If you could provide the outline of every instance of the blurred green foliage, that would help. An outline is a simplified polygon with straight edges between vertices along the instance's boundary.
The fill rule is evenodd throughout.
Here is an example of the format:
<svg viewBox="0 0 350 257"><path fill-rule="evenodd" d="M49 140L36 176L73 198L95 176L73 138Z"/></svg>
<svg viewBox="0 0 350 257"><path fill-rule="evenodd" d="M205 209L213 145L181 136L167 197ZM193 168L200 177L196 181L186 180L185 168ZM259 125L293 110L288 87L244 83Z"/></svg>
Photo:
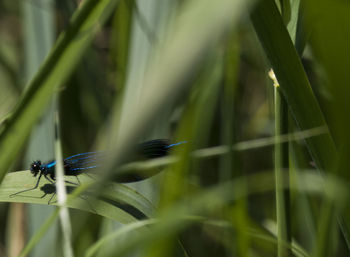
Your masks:
<svg viewBox="0 0 350 257"><path fill-rule="evenodd" d="M69 201L73 252L75 256L340 256L349 256L350 243L349 238L350 215L349 208L348 161L350 140L348 115L350 91L347 85L350 23L347 18L350 4L342 0L299 1L283 0L246 1L242 0L209 0L167 1L115 0L55 1L52 9L55 20L51 31L57 31L56 45L25 88L25 48L28 42L24 32L23 1L43 10L48 9L44 1L31 0L15 1L1 0L0 8L0 173L3 183L0 189L0 255L17 256L13 249L23 249L22 257L31 252L58 219L58 209L50 215L39 217L43 225L29 238L27 230L34 218L25 212L26 205L17 205L11 202L46 204L52 194L43 195L44 180L36 191L10 198L10 194L33 186L35 182L29 171L13 172L24 169L23 158L32 129L41 121L42 115L54 98L58 99L58 106L63 156L103 149L109 150L113 156L93 179L83 176L81 187L69 194ZM182 145L165 158L125 164L136 143L155 138L168 138L174 142L186 140L187 144ZM111 182L118 172L127 172L131 170L160 175L135 183L120 185ZM54 257L64 255L63 236L70 231L56 230ZM275 91L267 72L272 68L279 86ZM39 140L55 140L39 134Z"/></svg>

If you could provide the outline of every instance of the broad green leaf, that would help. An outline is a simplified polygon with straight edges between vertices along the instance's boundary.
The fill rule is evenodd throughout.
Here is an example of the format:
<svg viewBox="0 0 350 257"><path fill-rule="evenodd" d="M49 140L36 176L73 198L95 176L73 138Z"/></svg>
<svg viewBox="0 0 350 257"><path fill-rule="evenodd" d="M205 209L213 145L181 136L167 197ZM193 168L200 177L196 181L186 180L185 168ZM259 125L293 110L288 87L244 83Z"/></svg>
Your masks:
<svg viewBox="0 0 350 257"><path fill-rule="evenodd" d="M88 190L79 197L68 200L67 206L73 208L95 213L108 218L124 223L128 223L137 219L141 219L152 216L154 209L151 203L139 193L125 185L113 183L106 186L106 190L100 195L98 199L94 198L95 193ZM0 202L16 202L40 204L47 204L52 196L51 204L56 205L55 186L51 184L44 178L41 179L37 189L25 192L12 196L10 195L23 190L33 188L37 180L31 175L30 171L20 171L7 174L0 187ZM91 182L91 178L85 176L79 177L79 181L84 182ZM77 187L67 183L67 191L72 193ZM67 177L66 180L77 184L76 178Z"/></svg>

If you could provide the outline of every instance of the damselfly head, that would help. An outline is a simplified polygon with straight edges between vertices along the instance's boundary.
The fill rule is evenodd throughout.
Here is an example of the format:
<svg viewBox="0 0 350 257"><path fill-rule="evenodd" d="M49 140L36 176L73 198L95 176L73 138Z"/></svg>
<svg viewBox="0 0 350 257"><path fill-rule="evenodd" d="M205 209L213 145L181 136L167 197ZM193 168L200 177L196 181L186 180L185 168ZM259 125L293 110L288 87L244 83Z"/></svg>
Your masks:
<svg viewBox="0 0 350 257"><path fill-rule="evenodd" d="M41 162L39 159L38 161L34 161L31 165L30 172L31 170L31 172L34 176L35 177L41 170Z"/></svg>

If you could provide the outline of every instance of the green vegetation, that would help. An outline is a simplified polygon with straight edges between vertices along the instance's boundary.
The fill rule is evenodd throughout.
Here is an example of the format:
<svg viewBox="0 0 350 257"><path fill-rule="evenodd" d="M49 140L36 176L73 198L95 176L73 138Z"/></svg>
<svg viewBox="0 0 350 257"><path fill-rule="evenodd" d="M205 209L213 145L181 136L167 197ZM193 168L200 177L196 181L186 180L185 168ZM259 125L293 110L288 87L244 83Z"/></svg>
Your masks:
<svg viewBox="0 0 350 257"><path fill-rule="evenodd" d="M262 1L232 0L163 0L85 0L80 2L47 0L15 1L0 1L0 213L1 217L0 256L269 256L290 257L350 256L349 170L350 136L348 69L350 37L350 3L340 0L266 0ZM107 151L108 156L93 174L59 177L64 170L61 159L74 154L99 150ZM149 160L132 158L136 143L165 137L173 142L188 141L172 149L169 156ZM36 190L16 193L33 187L38 179L29 172L30 162L39 159L44 162L57 159L57 187L42 177ZM119 184L121 175L141 175L142 181Z"/></svg>

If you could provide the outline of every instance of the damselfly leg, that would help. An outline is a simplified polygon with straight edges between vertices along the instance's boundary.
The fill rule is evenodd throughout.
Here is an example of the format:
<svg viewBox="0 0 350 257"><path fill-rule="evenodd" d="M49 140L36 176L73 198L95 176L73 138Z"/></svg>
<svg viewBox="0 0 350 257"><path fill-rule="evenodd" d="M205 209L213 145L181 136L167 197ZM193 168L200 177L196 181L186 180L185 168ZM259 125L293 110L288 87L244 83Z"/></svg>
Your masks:
<svg viewBox="0 0 350 257"><path fill-rule="evenodd" d="M40 182L40 180L43 174L41 172L36 183L34 187L29 189L23 190L12 194L8 197L12 197L19 194L30 191L37 189ZM46 175L44 175L44 179L45 177L51 184L55 185L55 182Z"/></svg>
<svg viewBox="0 0 350 257"><path fill-rule="evenodd" d="M40 174L37 181L35 186L32 188L24 190L11 194L9 197L12 197L21 193L30 191L34 190L38 187L42 174Z"/></svg>

